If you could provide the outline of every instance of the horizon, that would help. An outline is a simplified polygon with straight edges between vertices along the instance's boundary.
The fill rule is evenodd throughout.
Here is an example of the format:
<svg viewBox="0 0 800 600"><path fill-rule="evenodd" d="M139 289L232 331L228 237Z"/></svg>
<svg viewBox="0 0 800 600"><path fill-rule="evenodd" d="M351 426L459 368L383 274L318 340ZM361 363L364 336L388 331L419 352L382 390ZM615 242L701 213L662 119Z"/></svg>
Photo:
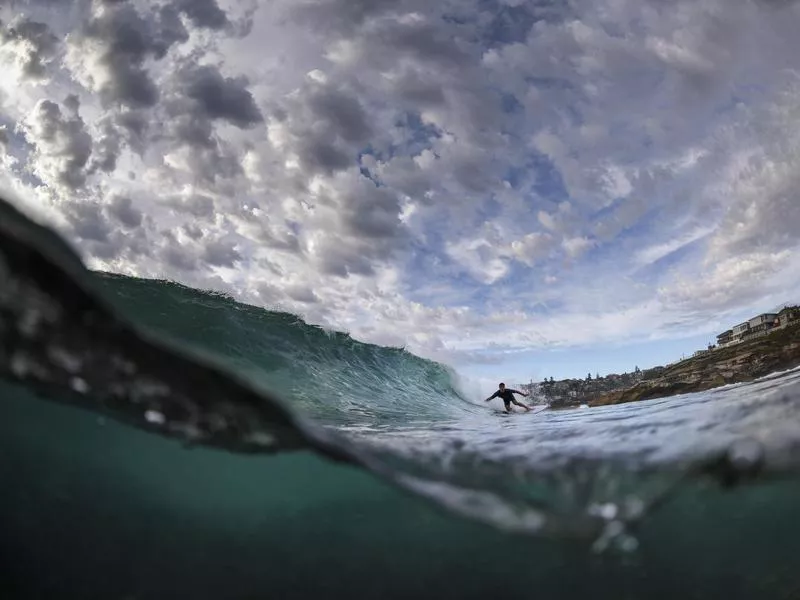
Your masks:
<svg viewBox="0 0 800 600"><path fill-rule="evenodd" d="M462 376L481 382L577 378L651 368L700 350L731 326L800 296L800 120L800 4L679 0L677 8L648 0L553 4L520 0L471 0L434 4L413 0L354 4L348 0L163 2L83 0L65 5L47 0L27 0L0 10L0 192L25 214L57 230L79 254L88 268L221 291L244 303L298 315L310 324L345 332L360 341L394 347L452 366Z"/></svg>

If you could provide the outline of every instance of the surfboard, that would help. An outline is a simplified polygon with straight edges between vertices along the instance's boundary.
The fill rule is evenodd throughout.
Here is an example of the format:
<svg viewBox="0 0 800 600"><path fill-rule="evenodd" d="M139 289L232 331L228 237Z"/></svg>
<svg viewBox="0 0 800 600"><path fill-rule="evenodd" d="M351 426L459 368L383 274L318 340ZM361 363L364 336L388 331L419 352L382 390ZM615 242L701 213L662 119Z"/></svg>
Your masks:
<svg viewBox="0 0 800 600"><path fill-rule="evenodd" d="M513 410L510 414L503 410L493 409L496 414L508 416L509 415L532 415L540 413L548 409L548 405L543 407L534 407L529 411L525 411L521 409Z"/></svg>

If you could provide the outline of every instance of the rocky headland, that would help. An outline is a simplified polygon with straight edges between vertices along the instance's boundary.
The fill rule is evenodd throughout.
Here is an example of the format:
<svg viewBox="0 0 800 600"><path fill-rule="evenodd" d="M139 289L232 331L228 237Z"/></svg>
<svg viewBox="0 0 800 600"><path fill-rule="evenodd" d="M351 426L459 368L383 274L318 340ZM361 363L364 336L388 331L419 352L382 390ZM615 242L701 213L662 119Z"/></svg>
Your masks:
<svg viewBox="0 0 800 600"><path fill-rule="evenodd" d="M800 323L794 323L788 327L772 331L766 335L730 346L716 348L665 367L648 370L640 381L629 387L603 393L584 400L591 406L617 404L707 390L724 385L750 381L771 373L800 366Z"/></svg>

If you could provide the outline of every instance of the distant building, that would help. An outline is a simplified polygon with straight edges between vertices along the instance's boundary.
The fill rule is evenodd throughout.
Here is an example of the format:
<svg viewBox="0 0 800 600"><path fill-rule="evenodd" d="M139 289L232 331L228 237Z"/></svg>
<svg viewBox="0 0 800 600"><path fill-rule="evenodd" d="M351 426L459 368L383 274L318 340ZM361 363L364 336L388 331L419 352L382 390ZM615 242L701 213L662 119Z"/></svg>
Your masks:
<svg viewBox="0 0 800 600"><path fill-rule="evenodd" d="M721 348L747 340L759 337L767 334L774 329L786 327L794 321L800 321L800 306L788 306L776 313L763 313L735 326L731 329L717 335L717 346ZM709 345L709 350L714 349Z"/></svg>
<svg viewBox="0 0 800 600"><path fill-rule="evenodd" d="M719 347L723 347L733 342L733 332L730 328L721 334L717 335L717 343Z"/></svg>
<svg viewBox="0 0 800 600"><path fill-rule="evenodd" d="M745 322L737 325L732 328L732 343L737 343L742 341L747 332L750 328L750 321Z"/></svg>
<svg viewBox="0 0 800 600"><path fill-rule="evenodd" d="M782 308L777 315L778 322L776 325L777 327L784 328L794 321L800 320L800 307L794 306Z"/></svg>
<svg viewBox="0 0 800 600"><path fill-rule="evenodd" d="M778 315L774 313L764 313L753 318L748 321L749 327L747 331L743 334L742 339L750 339L766 335L769 331L775 327L778 321Z"/></svg>

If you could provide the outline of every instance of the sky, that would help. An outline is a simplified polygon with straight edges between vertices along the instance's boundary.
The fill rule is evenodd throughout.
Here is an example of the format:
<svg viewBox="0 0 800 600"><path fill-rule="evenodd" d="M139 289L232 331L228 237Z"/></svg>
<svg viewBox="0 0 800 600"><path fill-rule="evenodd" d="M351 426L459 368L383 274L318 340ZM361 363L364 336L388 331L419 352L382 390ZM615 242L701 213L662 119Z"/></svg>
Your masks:
<svg viewBox="0 0 800 600"><path fill-rule="evenodd" d="M59 231L92 269L171 279L194 287L226 291L242 302L298 314L311 323L348 332L356 339L406 349L479 377L521 381L622 372L667 363L702 347L737 322L800 297L800 4L789 0L596 0L555 2L514 0L74 0L7 0L0 4L0 191L25 213Z"/></svg>

